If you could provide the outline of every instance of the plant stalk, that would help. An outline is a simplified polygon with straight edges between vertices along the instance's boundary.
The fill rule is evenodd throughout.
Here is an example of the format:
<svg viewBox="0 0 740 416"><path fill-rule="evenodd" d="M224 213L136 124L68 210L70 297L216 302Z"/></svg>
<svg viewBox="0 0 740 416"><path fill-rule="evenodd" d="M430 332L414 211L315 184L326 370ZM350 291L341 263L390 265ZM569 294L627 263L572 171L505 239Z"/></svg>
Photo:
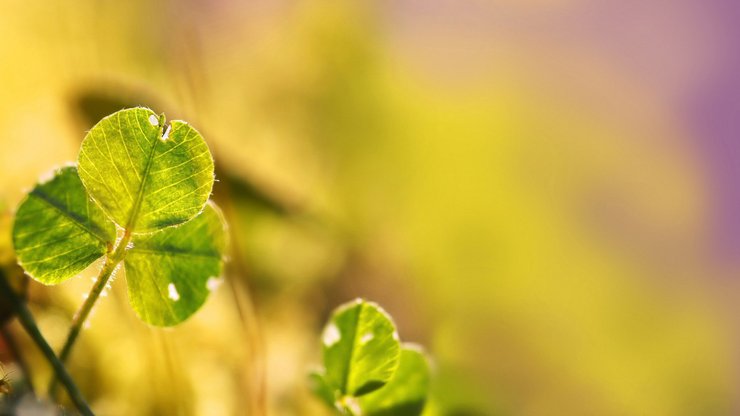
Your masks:
<svg viewBox="0 0 740 416"><path fill-rule="evenodd" d="M64 345L60 353L59 358L62 364L66 364L73 347L84 325L101 293L102 293L113 273L125 255L126 248L131 238L131 233L127 230L115 249L107 256L94 285L87 297L85 301L75 315ZM57 391L57 378L53 377L49 385L49 395L54 401Z"/></svg>
<svg viewBox="0 0 740 416"><path fill-rule="evenodd" d="M31 313L24 302L17 296L3 275L0 275L0 290L11 304L21 324L32 339L37 345L54 370L55 378L58 378L65 387L70 398L82 415L87 416L94 416L87 403L62 363L58 358L41 333Z"/></svg>

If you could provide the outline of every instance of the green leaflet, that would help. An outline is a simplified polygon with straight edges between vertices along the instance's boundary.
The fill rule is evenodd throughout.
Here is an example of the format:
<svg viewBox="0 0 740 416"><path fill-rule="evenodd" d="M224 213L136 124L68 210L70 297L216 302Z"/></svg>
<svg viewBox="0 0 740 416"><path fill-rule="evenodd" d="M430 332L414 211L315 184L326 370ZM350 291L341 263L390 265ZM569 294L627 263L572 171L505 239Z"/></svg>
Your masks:
<svg viewBox="0 0 740 416"><path fill-rule="evenodd" d="M390 381L382 388L360 398L360 406L363 410L363 414L369 416L416 416L421 415L425 404L430 382L430 371L427 358L420 348L411 344L403 344L399 366Z"/></svg>
<svg viewBox="0 0 740 416"><path fill-rule="evenodd" d="M209 203L200 215L180 226L167 228L157 233L135 236L133 240L133 247L128 250L124 263L130 301L140 318L148 323L158 326L171 326L183 321L200 308L217 281L213 280L220 276L226 242L225 223L214 204Z"/></svg>
<svg viewBox="0 0 740 416"><path fill-rule="evenodd" d="M377 304L359 299L337 308L323 332L323 358L326 371L325 380L327 385L337 391L339 396L360 396L371 392L385 385L393 375L398 365L400 353L400 345L395 326L390 317Z"/></svg>
<svg viewBox="0 0 740 416"><path fill-rule="evenodd" d="M197 215L203 208L210 195L214 179L214 166L211 154L200 133L183 121L174 121L164 126L164 116L158 116L148 108L134 108L119 111L103 119L90 130L82 143L78 159L81 180L90 194L116 224L134 233L144 233L156 231L162 228L183 223Z"/></svg>
<svg viewBox="0 0 740 416"><path fill-rule="evenodd" d="M13 228L13 242L18 260L27 273L40 282L48 285L60 283L83 270L91 263L105 254L109 246L116 240L116 230L114 224L108 220L102 211L88 196L79 178L75 167L69 166L57 170L54 177L49 181L36 186L21 203L17 211Z"/></svg>
<svg viewBox="0 0 740 416"><path fill-rule="evenodd" d="M335 393L331 387L326 382L325 375L320 371L314 371L309 374L309 388L323 403L332 408L335 408L335 404L336 398L334 397Z"/></svg>

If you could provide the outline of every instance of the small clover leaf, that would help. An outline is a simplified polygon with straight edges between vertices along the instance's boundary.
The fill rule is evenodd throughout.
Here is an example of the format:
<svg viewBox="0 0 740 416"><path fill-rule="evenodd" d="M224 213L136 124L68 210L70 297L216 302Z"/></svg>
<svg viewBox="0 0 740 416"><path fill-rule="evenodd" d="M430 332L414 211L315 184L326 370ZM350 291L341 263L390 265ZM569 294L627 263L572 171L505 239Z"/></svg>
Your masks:
<svg viewBox="0 0 740 416"><path fill-rule="evenodd" d="M225 223L216 205L209 202L203 212L191 220L180 226L167 228L159 232L133 237L133 247L128 250L124 263L130 301L138 316L147 323L159 326L172 326L186 319L202 306L215 283L214 279L220 276L226 244Z"/></svg>
<svg viewBox="0 0 740 416"><path fill-rule="evenodd" d="M133 233L146 233L186 222L202 211L210 195L214 180L214 163L209 149L200 133L183 121L173 121L165 126L164 116L159 116L147 108L134 108L119 111L103 119L90 130L82 143L78 159L81 180L94 200L98 202L106 214L121 227Z"/></svg>
<svg viewBox="0 0 740 416"><path fill-rule="evenodd" d="M430 384L430 371L427 358L419 346L411 344L403 344L399 366L392 378L384 387L360 398L360 406L365 416L417 416L421 414L424 408Z"/></svg>
<svg viewBox="0 0 740 416"><path fill-rule="evenodd" d="M322 334L324 367L309 374L310 388L316 397L333 409L337 414L355 416L359 415L378 416L420 416L424 410L430 383L430 371L428 359L419 346L400 343L395 326L389 315L375 303L359 299L339 307L334 311Z"/></svg>
<svg viewBox="0 0 740 416"><path fill-rule="evenodd" d="M358 397L371 392L383 386L391 379L398 365L400 353L400 345L394 323L388 314L377 304L359 299L339 307L334 313L323 333L323 357L325 369L325 383L336 391L339 397L350 396Z"/></svg>
<svg viewBox="0 0 740 416"><path fill-rule="evenodd" d="M84 269L95 260L103 256L116 239L115 225L105 216L103 212L88 196L78 176L77 170L73 165L56 170L52 180L37 185L20 204L16 214L12 232L14 245L19 264L36 280L47 285L56 284L72 277Z"/></svg>

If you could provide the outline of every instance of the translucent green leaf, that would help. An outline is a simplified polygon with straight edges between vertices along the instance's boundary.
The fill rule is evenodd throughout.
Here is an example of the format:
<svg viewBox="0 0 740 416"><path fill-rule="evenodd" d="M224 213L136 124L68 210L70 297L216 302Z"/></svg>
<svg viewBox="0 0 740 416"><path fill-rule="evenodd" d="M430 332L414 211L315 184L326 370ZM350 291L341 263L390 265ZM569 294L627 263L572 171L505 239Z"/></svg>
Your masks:
<svg viewBox="0 0 740 416"><path fill-rule="evenodd" d="M335 399L333 389L328 385L322 372L314 371L309 374L309 386L314 395L320 399L325 404L331 408L335 409Z"/></svg>
<svg viewBox="0 0 740 416"><path fill-rule="evenodd" d="M338 391L340 395L360 396L382 387L392 376L399 362L400 346L395 326L388 314L376 304L359 299L339 307L335 312L323 332L323 356L326 373L325 379L328 385Z"/></svg>
<svg viewBox="0 0 740 416"><path fill-rule="evenodd" d="M199 213L203 208L211 192L214 179L214 166L211 154L200 133L183 121L174 121L165 126L163 117L146 108L133 108L119 111L103 119L90 130L83 141L78 159L81 179L89 193L118 225L134 233L152 232L165 227L184 223Z"/></svg>
<svg viewBox="0 0 740 416"><path fill-rule="evenodd" d="M95 260L103 256L116 237L115 225L106 217L102 211L88 196L79 178L76 167L69 166L56 171L53 178L49 181L36 186L21 203L16 214L13 229L13 242L19 263L33 278L45 284L57 284L77 274Z"/></svg>
<svg viewBox="0 0 740 416"><path fill-rule="evenodd" d="M127 252L124 264L130 301L138 316L147 323L158 326L171 326L182 322L202 306L221 273L226 242L225 224L220 213L213 203L209 203L200 215L180 226L167 228L159 232L137 236L132 240L133 246Z"/></svg>
<svg viewBox="0 0 740 416"><path fill-rule="evenodd" d="M430 373L428 361L424 353L415 345L403 344L399 366L390 381L382 388L362 397L359 403L366 416L417 416L422 414L429 389Z"/></svg>

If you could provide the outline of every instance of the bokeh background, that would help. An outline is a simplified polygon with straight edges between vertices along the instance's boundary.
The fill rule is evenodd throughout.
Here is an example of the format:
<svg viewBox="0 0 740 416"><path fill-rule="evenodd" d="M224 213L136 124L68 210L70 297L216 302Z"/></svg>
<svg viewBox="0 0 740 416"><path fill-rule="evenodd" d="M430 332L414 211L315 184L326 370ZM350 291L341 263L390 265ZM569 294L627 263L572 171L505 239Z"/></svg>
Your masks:
<svg viewBox="0 0 740 416"><path fill-rule="evenodd" d="M171 330L152 329L137 319L129 306L122 273L99 304L72 357L70 370L99 415L321 415L325 411L309 393L305 375L320 359L319 331L332 308L359 295L380 303L395 317L402 339L422 344L434 358L436 375L428 415L731 415L740 413L739 275L740 257L740 6L733 0L413 0L373 1L315 0L55 1L1 0L0 13L0 259L9 271L14 261L9 236L12 213L25 192L49 169L75 158L85 131L104 115L125 107L143 105L190 122L203 133L215 156L218 180L212 197L223 207L230 225L233 248L225 282L191 320ZM45 335L57 349L96 269L53 289L31 282L28 299ZM51 372L16 322L6 328L15 337L41 390ZM6 345L0 344L0 358L22 378Z"/></svg>

